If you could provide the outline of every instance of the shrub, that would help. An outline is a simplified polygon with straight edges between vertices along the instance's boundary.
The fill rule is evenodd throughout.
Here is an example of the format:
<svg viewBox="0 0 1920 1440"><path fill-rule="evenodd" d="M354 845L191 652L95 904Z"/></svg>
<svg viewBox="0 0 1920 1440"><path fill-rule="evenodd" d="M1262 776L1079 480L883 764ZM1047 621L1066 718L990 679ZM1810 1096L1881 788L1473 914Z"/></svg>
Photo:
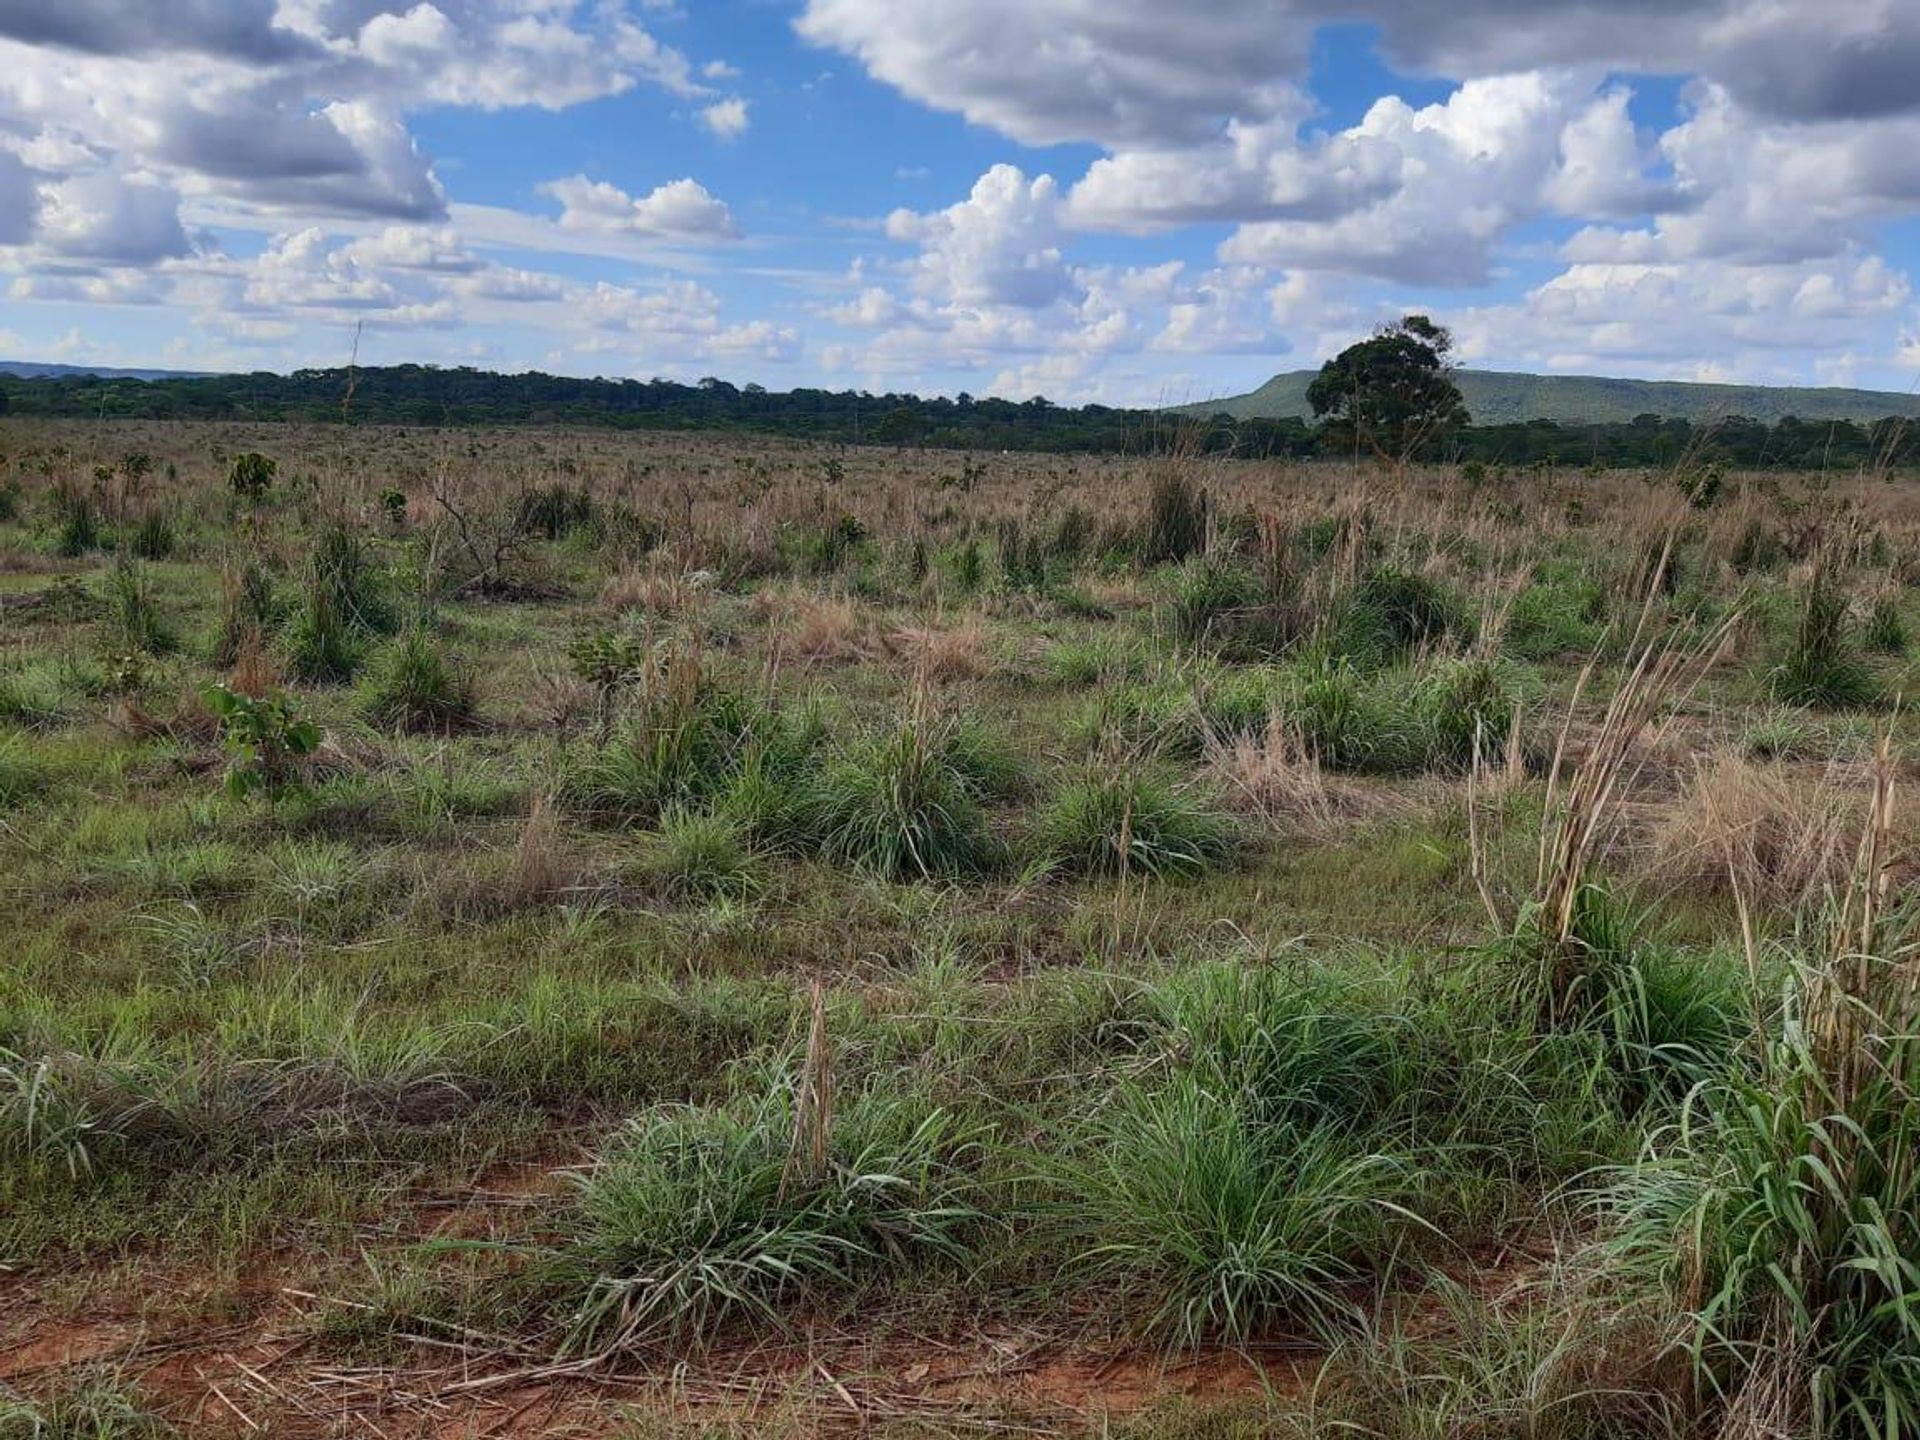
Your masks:
<svg viewBox="0 0 1920 1440"><path fill-rule="evenodd" d="M297 713L288 697L277 695L261 697L246 696L218 684L208 687L201 696L210 711L220 720L223 741L231 757L226 783L229 791L239 797L259 790L273 797L297 783L301 776L301 763L318 747L323 735L318 725Z"/></svg>
<svg viewBox="0 0 1920 1440"><path fill-rule="evenodd" d="M841 1103L821 1137L821 1165L808 1163L797 1080L779 1075L764 1093L720 1107L662 1106L633 1121L579 1183L580 1233L569 1258L582 1275L583 1299L574 1321L573 1348L598 1352L661 1337L700 1340L736 1317L777 1323L784 1307L841 1296L883 1278L891 1267L966 1257L982 1224L970 1171L980 1140L953 1115L913 1093L876 1085Z"/></svg>
<svg viewBox="0 0 1920 1440"><path fill-rule="evenodd" d="M1231 824L1183 790L1146 771L1125 771L1116 773L1094 773L1068 784L1054 797L1039 819L1037 838L1041 851L1056 868L1068 873L1112 877L1136 874L1157 878L1193 876L1226 861L1233 849Z"/></svg>
<svg viewBox="0 0 1920 1440"><path fill-rule="evenodd" d="M411 731L449 731L471 723L476 705L473 675L465 665L449 656L424 624L416 624L405 630L381 652L363 686L362 705L369 718L379 724Z"/></svg>
<svg viewBox="0 0 1920 1440"><path fill-rule="evenodd" d="M257 507L272 487L277 474L277 461L258 452L247 452L235 456L229 465L228 484L231 492L251 507Z"/></svg>

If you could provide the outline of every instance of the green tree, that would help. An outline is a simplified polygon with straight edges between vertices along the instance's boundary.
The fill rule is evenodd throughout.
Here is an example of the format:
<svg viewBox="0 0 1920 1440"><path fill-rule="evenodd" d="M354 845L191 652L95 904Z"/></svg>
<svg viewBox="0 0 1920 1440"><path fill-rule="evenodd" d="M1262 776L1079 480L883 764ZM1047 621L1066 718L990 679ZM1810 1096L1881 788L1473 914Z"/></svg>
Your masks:
<svg viewBox="0 0 1920 1440"><path fill-rule="evenodd" d="M1329 435L1344 443L1363 445L1384 461L1403 462L1430 448L1469 420L1466 406L1446 360L1452 345L1450 333L1423 315L1410 315L1328 360L1308 389L1307 399Z"/></svg>

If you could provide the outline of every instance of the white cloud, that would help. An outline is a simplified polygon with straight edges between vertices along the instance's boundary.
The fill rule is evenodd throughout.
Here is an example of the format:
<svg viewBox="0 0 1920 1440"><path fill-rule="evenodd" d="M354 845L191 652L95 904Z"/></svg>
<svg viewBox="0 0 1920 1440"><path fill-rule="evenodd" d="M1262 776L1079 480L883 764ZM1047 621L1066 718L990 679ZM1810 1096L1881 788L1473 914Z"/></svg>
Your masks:
<svg viewBox="0 0 1920 1440"><path fill-rule="evenodd" d="M734 140L744 136L750 125L748 101L736 96L702 108L699 112L700 123L716 137L723 140Z"/></svg>
<svg viewBox="0 0 1920 1440"><path fill-rule="evenodd" d="M582 174L545 183L539 190L561 204L560 224L564 229L594 232L627 233L664 239L713 241L733 238L739 234L728 207L690 177L669 182L638 198L605 181L592 181Z"/></svg>

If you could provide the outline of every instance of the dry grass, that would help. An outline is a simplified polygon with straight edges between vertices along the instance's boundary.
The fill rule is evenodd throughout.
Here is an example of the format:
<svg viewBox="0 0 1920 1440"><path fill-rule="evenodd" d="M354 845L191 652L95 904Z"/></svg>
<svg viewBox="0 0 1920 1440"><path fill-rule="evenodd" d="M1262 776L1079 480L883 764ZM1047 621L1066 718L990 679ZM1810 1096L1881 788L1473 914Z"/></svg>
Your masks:
<svg viewBox="0 0 1920 1440"><path fill-rule="evenodd" d="M755 592L750 605L751 613L777 635L782 655L804 664L848 663L868 657L875 644L872 614L843 595L811 593L792 586L769 586Z"/></svg>
<svg viewBox="0 0 1920 1440"><path fill-rule="evenodd" d="M949 682L981 678L993 667L985 627L978 616L970 614L948 626L902 626L884 633L881 643L887 654L909 665L915 674L935 682Z"/></svg>
<svg viewBox="0 0 1920 1440"><path fill-rule="evenodd" d="M576 870L565 850L555 808L549 795L541 794L533 799L517 840L513 861L503 884L503 898L508 905L515 908L553 898L577 882Z"/></svg>
<svg viewBox="0 0 1920 1440"><path fill-rule="evenodd" d="M1262 733L1209 741L1205 770L1234 809L1275 830L1292 834L1317 833L1405 810L1410 799L1406 794L1330 775L1301 737L1275 716Z"/></svg>
<svg viewBox="0 0 1920 1440"><path fill-rule="evenodd" d="M1756 903L1793 909L1839 888L1849 871L1863 818L1859 777L1832 770L1811 777L1777 761L1761 762L1727 752L1708 759L1655 825L1645 863L1651 879L1704 894L1727 895L1737 890Z"/></svg>

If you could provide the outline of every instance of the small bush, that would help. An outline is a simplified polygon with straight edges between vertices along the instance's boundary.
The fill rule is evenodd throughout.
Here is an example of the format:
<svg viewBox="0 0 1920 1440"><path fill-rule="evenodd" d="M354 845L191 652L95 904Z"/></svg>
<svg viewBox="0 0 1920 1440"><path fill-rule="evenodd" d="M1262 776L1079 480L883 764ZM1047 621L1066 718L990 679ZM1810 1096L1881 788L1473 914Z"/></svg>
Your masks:
<svg viewBox="0 0 1920 1440"><path fill-rule="evenodd" d="M1173 878L1193 876L1225 862L1232 854L1234 836L1229 822L1180 788L1146 771L1094 774L1068 784L1052 799L1040 818L1036 837L1041 851L1057 869L1072 874L1114 877L1126 875Z"/></svg>
<svg viewBox="0 0 1920 1440"><path fill-rule="evenodd" d="M449 656L424 624L409 627L381 652L363 686L362 707L374 723L405 730L446 732L471 723L475 708L475 684L469 668Z"/></svg>

